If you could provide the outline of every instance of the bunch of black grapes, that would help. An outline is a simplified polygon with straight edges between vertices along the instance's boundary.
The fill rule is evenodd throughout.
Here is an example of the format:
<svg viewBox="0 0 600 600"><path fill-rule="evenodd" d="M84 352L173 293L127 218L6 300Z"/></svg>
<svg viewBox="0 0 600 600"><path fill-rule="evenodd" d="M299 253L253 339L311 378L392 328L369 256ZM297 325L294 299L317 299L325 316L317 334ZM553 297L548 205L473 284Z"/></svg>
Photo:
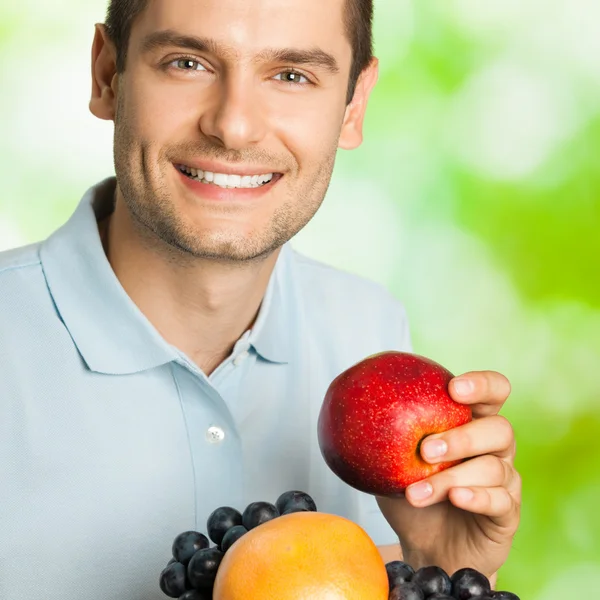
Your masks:
<svg viewBox="0 0 600 600"><path fill-rule="evenodd" d="M172 548L172 558L160 575L160 588L167 596L181 600L212 600L212 592L218 569L225 554L232 545L248 531L264 523L280 516L296 512L317 511L315 501L306 493L299 491L289 491L282 494L274 504L267 502L254 502L248 505L242 513L231 507L226 506L218 508L212 512L207 521L207 536L196 531L183 532L175 538ZM216 545L211 547L210 540Z"/></svg>
<svg viewBox="0 0 600 600"><path fill-rule="evenodd" d="M490 582L486 576L472 568L463 568L455 572L451 577L441 568L437 566L426 566L415 571L410 565L401 561L392 561L386 565L390 587L389 600L519 600L518 596L510 592L502 591L491 591Z"/></svg>
<svg viewBox="0 0 600 600"><path fill-rule="evenodd" d="M274 504L267 502L254 502L248 505L242 513L231 507L220 507L211 513L207 521L207 536L196 531L188 531L180 534L175 538L172 548L172 558L160 575L160 588L167 596L181 600L212 600L212 592L219 566L225 554L234 543L250 530L279 516L296 512L317 511L316 502L307 494L300 491L289 491L282 494ZM464 568L457 571L450 577L441 567L427 566L416 571L408 564L401 561L392 561L386 565L390 589L389 600L519 600L517 595L504 591L493 591L486 576L472 568Z"/></svg>

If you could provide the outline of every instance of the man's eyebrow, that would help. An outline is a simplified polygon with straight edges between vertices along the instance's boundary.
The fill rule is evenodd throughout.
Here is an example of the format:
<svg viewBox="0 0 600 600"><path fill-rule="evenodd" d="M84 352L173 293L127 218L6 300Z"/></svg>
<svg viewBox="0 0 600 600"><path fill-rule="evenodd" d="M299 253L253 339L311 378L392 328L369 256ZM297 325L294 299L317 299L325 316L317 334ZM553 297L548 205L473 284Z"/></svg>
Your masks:
<svg viewBox="0 0 600 600"><path fill-rule="evenodd" d="M174 47L183 48L200 52L205 52L215 54L223 54L223 49L215 40L191 35L181 34L171 30L160 30L152 33L143 38L141 45L141 50L143 54L167 47Z"/></svg>
<svg viewBox="0 0 600 600"><path fill-rule="evenodd" d="M255 62L274 62L285 63L295 65L306 65L324 69L332 74L338 74L340 70L338 63L334 56L321 49L306 50L290 48L284 48L280 49L267 49L260 52L254 59Z"/></svg>
<svg viewBox="0 0 600 600"><path fill-rule="evenodd" d="M233 50L220 44L213 39L183 34L170 30L162 30L150 34L142 40L141 49L143 54L167 47L175 47L232 58L237 58L238 54ZM294 65L304 65L322 68L333 74L337 74L341 71L334 56L318 48L309 50L290 48L268 48L261 51L253 58L253 62L276 62Z"/></svg>

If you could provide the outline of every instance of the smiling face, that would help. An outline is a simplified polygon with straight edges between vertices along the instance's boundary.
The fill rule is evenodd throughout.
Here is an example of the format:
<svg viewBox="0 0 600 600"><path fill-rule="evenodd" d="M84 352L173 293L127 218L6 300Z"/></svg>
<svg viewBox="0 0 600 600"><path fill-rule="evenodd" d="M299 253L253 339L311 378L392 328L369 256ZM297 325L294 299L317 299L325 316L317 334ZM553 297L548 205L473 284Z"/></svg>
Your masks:
<svg viewBox="0 0 600 600"><path fill-rule="evenodd" d="M328 188L338 146L350 149L359 145L366 100L376 78L376 64L371 65L359 82L353 103L345 105L352 54L342 18L346 0L206 0L152 0L133 24L125 71L115 77L111 64L115 54L100 28L94 46L95 91L91 106L97 117L115 119L114 149L119 201L123 201L134 221L156 241L196 257L241 261L267 256L295 235L316 213Z"/></svg>

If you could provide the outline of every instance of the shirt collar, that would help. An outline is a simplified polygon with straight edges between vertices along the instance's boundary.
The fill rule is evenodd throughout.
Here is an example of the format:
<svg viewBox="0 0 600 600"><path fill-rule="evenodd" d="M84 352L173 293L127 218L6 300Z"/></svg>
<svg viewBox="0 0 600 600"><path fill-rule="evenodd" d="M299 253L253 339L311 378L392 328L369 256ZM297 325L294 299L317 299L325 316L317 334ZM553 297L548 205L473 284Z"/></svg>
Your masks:
<svg viewBox="0 0 600 600"><path fill-rule="evenodd" d="M112 176L88 190L70 219L43 243L40 250L40 256L48 287L60 316L87 366L93 371L108 374L132 374L166 364L180 357L180 353L163 338L126 293L108 262L102 246L97 223L98 217L111 211L116 181ZM268 287L249 341L263 358L272 362L288 362L291 335L288 304L294 295L289 288L290 280L291 253L286 244L282 249Z"/></svg>

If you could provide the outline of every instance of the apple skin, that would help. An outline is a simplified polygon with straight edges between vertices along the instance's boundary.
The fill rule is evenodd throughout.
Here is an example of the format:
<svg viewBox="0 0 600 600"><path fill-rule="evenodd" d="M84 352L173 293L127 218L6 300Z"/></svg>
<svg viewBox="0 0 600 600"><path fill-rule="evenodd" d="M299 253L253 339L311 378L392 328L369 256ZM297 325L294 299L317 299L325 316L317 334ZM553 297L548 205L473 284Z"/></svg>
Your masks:
<svg viewBox="0 0 600 600"><path fill-rule="evenodd" d="M465 424L472 420L471 407L455 402L448 393L448 385L453 376L447 369L430 359L414 354L390 351L370 356L346 370L333 380L328 389L318 418L318 440L322 455L333 472L345 482L358 490L378 496L393 497L402 496L406 487L454 465L461 461L428 464L420 456L420 444L429 434L440 433Z"/></svg>

